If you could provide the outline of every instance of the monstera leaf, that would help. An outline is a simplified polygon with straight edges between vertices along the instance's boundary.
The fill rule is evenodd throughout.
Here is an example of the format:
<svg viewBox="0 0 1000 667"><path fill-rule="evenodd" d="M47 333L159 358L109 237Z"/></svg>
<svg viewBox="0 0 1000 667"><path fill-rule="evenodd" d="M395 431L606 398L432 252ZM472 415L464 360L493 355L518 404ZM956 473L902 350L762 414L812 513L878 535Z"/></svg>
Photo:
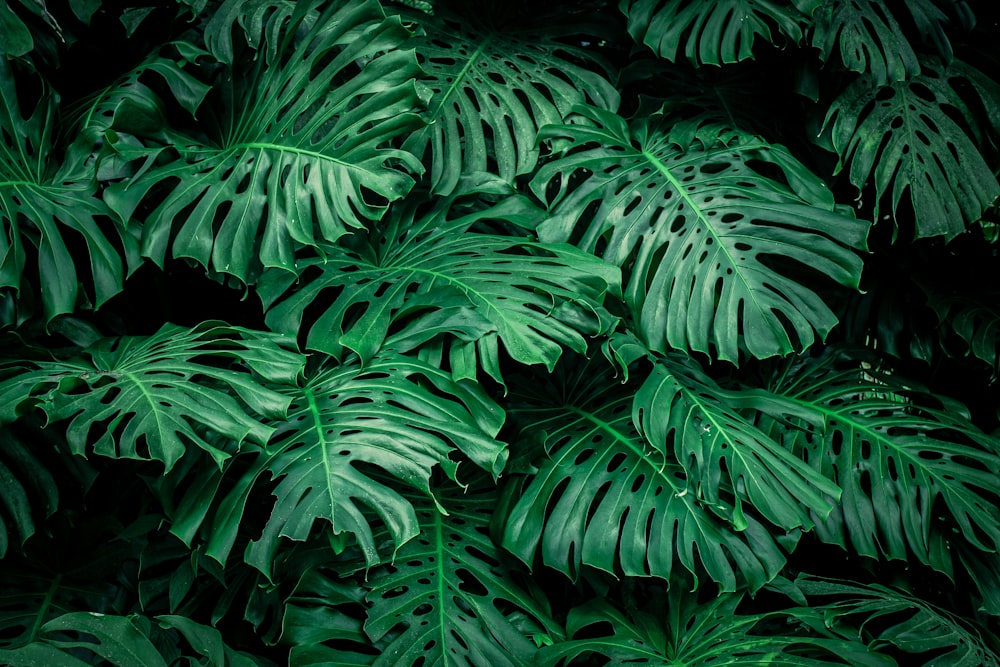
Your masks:
<svg viewBox="0 0 1000 667"><path fill-rule="evenodd" d="M698 576L705 573L725 590L735 590L739 576L755 589L770 581L785 563L783 555L762 523L750 511L742 514L738 527L720 518L736 514L730 500L733 491L717 493L718 500L710 505L700 500L701 493L677 460L663 452L664 444L647 441L633 423L635 385L616 386L615 380L591 366L585 374L518 396L525 403L511 414L522 427L515 441L516 456L532 463L524 474L509 479L505 488L505 501L495 515L503 546L529 565L539 554L543 563L575 577L583 564L625 576L656 576L668 579L677 564Z"/></svg>
<svg viewBox="0 0 1000 667"><path fill-rule="evenodd" d="M818 360L805 361L779 375L771 390L815 414L813 425L773 423L769 430L776 437L783 437L790 448L843 489L840 504L827 519L817 521L817 533L823 540L847 546L863 556L907 559L910 552L920 561L948 574L953 566L948 542L963 539L982 551L995 552L1000 546L1000 512L997 493L1000 486L1000 441L981 432L970 422L963 406L909 388L899 379L862 367L860 360L842 359L833 351ZM957 526L955 533L944 526Z"/></svg>
<svg viewBox="0 0 1000 667"><path fill-rule="evenodd" d="M61 149L52 142L56 129L58 96L44 84L39 100L25 99L18 89L15 65L0 56L0 222L0 289L10 288L19 293L27 279L28 267L38 266L37 287L47 320L74 310L79 300L86 299L99 306L120 291L127 271L138 259L136 243L131 234L112 221L112 213L96 193L97 187L92 176L82 176L72 171L81 156L72 150L61 162L50 158ZM89 274L88 295L83 298L79 292L80 282ZM21 113L33 104L33 109L26 119Z"/></svg>
<svg viewBox="0 0 1000 667"><path fill-rule="evenodd" d="M0 429L0 557L4 556L12 542L23 546L24 542L35 533L40 520L45 518L57 509L59 498L59 484L47 465L50 459L45 452L35 452L35 442L26 442L23 434L7 427ZM37 438L44 443L44 438Z"/></svg>
<svg viewBox="0 0 1000 667"><path fill-rule="evenodd" d="M305 360L290 349L295 342L281 336L207 322L190 329L168 324L154 335L103 339L85 349L77 359L13 362L0 369L0 420L11 420L35 407L43 411L50 423L70 419L66 433L71 451L83 455L91 451L104 457L160 460L168 471L192 443L206 451L219 463L229 456L226 443L215 443L201 433L205 428L240 444L246 439L263 445L275 429L260 422L261 417L282 418L290 400L262 384L249 370L272 382L294 384Z"/></svg>
<svg viewBox="0 0 1000 667"><path fill-rule="evenodd" d="M184 656L192 664L209 665L213 667L248 667L274 664L249 654L238 652L224 643L218 630L195 622L183 616L165 615L152 619L138 615L121 616L79 611L64 614L50 620L40 627L38 639L29 644L11 649L0 649L0 660L11 667L29 667L40 664L79 667L97 663L117 667L169 667Z"/></svg>
<svg viewBox="0 0 1000 667"><path fill-rule="evenodd" d="M530 188L551 206L551 216L537 228L541 241L569 241L625 271L625 299L645 343L653 350L679 349L702 352L721 360L738 361L741 349L758 358L787 354L813 342L817 331L822 338L838 321L819 295L808 287L808 277L800 267L810 267L845 285L857 287L862 263L855 250L864 248L868 225L840 211L822 182L780 147L719 127L700 127L693 134L694 144L678 145L668 129L673 125L657 115L629 126L622 118L594 108L577 109L598 124L597 128L569 125L547 128L542 137L566 139L571 145L560 157L541 167ZM767 177L757 170L762 162L782 173L788 185Z"/></svg>
<svg viewBox="0 0 1000 667"><path fill-rule="evenodd" d="M446 514L426 499L416 501L421 533L397 552L395 562L370 574L366 585L371 589L367 596L369 606L364 629L374 642L383 642L382 654L375 665L467 664L515 667L529 663L537 648L530 636L558 637L562 632L551 618L544 599L531 583L530 575L491 542L489 524L496 507L497 495L489 479L483 479L468 493L453 490L441 499Z"/></svg>
<svg viewBox="0 0 1000 667"><path fill-rule="evenodd" d="M865 73L878 85L905 80L919 73L921 69L917 56L894 15L882 0L825 0L815 16L815 30L813 34L813 45L820 49L823 61L829 61L836 47L839 51L840 58L845 67L853 71Z"/></svg>
<svg viewBox="0 0 1000 667"><path fill-rule="evenodd" d="M199 124L207 135L162 147L122 147L123 157L146 159L136 175L108 189L105 198L123 219L131 219L140 205L153 209L143 220L142 253L162 265L169 244L173 257L185 257L246 282L255 278L261 265L293 270L293 253L298 245L315 245L317 237L330 241L383 215L387 203L403 197L413 185L413 179L399 167L419 172L420 164L410 153L389 146L423 124L415 112L421 103L415 79L421 74L412 51L400 50L409 34L396 17L388 20L375 0L331 3L317 12L311 3L260 2L251 4L231 0L222 6L205 34L214 55L225 63L218 69L206 113ZM250 12L244 44L231 39L233 13Z"/></svg>
<svg viewBox="0 0 1000 667"><path fill-rule="evenodd" d="M927 63L922 75L880 88L870 75L862 76L844 91L830 108L825 123L831 129L833 146L840 156L842 166L848 166L850 181L860 189L873 182L877 199L874 215L877 219L881 198L890 194L894 217L905 195L912 206L916 238L942 235L949 239L964 231L966 226L976 221L1000 194L1000 184L967 131L955 117L972 117L974 110L957 91L983 76L960 62L944 69ZM986 93L980 98L990 114L998 114L998 102Z"/></svg>
<svg viewBox="0 0 1000 667"><path fill-rule="evenodd" d="M493 207L460 215L448 199L437 199L431 207L416 199L396 209L396 215L365 239L322 248L324 256L298 261L301 279L280 271L263 275L258 291L268 310L267 323L272 329L292 334L309 328L306 346L341 358L349 348L366 361L379 350L390 330L431 326L426 318L413 320L415 313L448 313L448 330L477 346L482 366L487 370L499 368L497 339L516 362L552 367L565 347L582 353L586 348L586 336L600 335L610 329L615 319L601 306L606 293L619 291L618 270L569 245L540 243L512 236L470 232L469 228L480 222L503 221L522 227L533 224L544 215L525 198L514 194ZM320 313L315 322L302 323L306 310Z"/></svg>
<svg viewBox="0 0 1000 667"><path fill-rule="evenodd" d="M185 67L191 68L191 63L208 53L189 43L178 41L155 51L148 58L107 87L94 94L66 106L65 112L73 141L73 154L81 158L76 165L81 178L92 177L96 166L99 180L108 180L128 172L115 152L102 150L110 138L117 142L120 148L126 145L141 146L137 137L128 137L127 133L166 142L174 138L168 119L171 109L168 103L157 91L158 84L165 84L170 100L194 116L211 87L194 77Z"/></svg>
<svg viewBox="0 0 1000 667"><path fill-rule="evenodd" d="M862 641L844 638L824 628L821 613L807 608L756 614L739 613L743 593L717 595L703 602L678 583L672 585L666 595L659 595L642 609L626 614L603 600L595 600L570 610L567 626L569 641L543 648L536 664L547 666L564 666L581 656L600 656L608 659L605 665L715 665L720 664L771 665L794 665L798 667L829 667L840 665L875 667L893 667L896 663L888 657L872 653Z"/></svg>
<svg viewBox="0 0 1000 667"><path fill-rule="evenodd" d="M674 62L682 55L693 64L723 65L752 58L754 44L758 37L769 43L775 43L778 39L771 33L774 26L793 43L800 43L803 33L803 25L807 20L807 5L816 5L814 0L800 0L794 4L778 0L718 0L711 2L697 2L690 0L621 0L619 5L627 18L629 32L636 42L645 44L660 56Z"/></svg>
<svg viewBox="0 0 1000 667"><path fill-rule="evenodd" d="M652 367L636 392L632 408L632 420L646 440L666 459L682 464L699 500L709 506L718 508L722 503L720 489L733 489L737 491L732 502L732 513L723 515L739 531L747 525L741 504L746 500L766 519L786 530L802 527L811 528L810 511L824 516L833 509L828 497L839 497L839 488L793 455L774 439L754 426L740 411L755 410L780 416L788 412L802 413L768 392L750 390L734 391L725 390L709 377L693 359L679 352L660 356L651 355ZM627 369L625 347L637 348L634 337L616 336L607 348Z"/></svg>
<svg viewBox="0 0 1000 667"><path fill-rule="evenodd" d="M955 333L960 341L957 352L961 355L970 355L986 364L991 369L994 378L1000 375L1000 314L996 305L998 301L995 295L986 294L976 297L958 297L933 293L929 296L929 304L937 316L939 325Z"/></svg>
<svg viewBox="0 0 1000 667"><path fill-rule="evenodd" d="M506 457L505 445L495 439L505 414L477 385L458 384L450 374L419 360L386 351L362 367L356 363L333 366L316 374L296 394L288 415L268 444L217 503L206 553L223 564L234 546L251 491L270 488L276 500L261 534L247 549L246 561L269 574L282 537L303 541L311 534L318 519L327 522L334 536L348 531L356 539L369 566L381 561L371 524L376 516L385 524L397 550L421 531L413 506L398 490L407 486L430 495L430 477L435 467L455 481L459 455L495 475L502 470ZM205 510L200 488L190 490L197 503L182 500L174 529L180 535L190 535L204 519Z"/></svg>
<svg viewBox="0 0 1000 667"><path fill-rule="evenodd" d="M794 583L807 597L817 612L822 611L828 627L856 626L858 638L875 648L891 645L913 656L904 663L928 667L955 666L1000 667L1000 655L990 645L983 632L972 623L913 595L878 584L866 584L800 575Z"/></svg>
<svg viewBox="0 0 1000 667"><path fill-rule="evenodd" d="M425 81L433 91L428 114L431 125L413 134L404 147L421 156L430 150L431 182L435 193L448 194L456 188L462 175L490 171L509 183L533 169L538 158L537 132L544 125L562 123L574 105L588 103L613 111L618 108L618 91L593 69L609 70L593 50L581 47L580 42L599 42L600 26L586 23L585 8L560 7L556 10L536 9L499 27L485 19L482 5L454 3L460 14L444 6L435 7L434 16L419 12L405 14L417 23L418 33L412 43L428 76Z"/></svg>

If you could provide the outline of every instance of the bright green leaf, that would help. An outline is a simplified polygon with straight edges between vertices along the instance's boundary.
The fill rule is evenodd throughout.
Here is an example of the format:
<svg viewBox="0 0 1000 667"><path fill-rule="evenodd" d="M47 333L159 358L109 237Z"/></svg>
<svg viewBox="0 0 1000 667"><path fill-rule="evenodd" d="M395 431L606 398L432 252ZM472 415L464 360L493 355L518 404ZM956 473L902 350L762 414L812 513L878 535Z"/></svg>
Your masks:
<svg viewBox="0 0 1000 667"><path fill-rule="evenodd" d="M677 145L668 119L653 117L629 125L622 118L591 107L578 110L595 121L597 128L570 125L547 128L542 137L570 140L568 151L542 167L530 186L537 195L550 203L551 215L538 229L541 240L551 242L572 240L583 250L594 253L625 271L625 299L645 343L656 352L671 348L705 353L718 360L739 361L741 348L756 359L788 354L826 336L838 320L796 267L808 267L844 285L858 287L862 262L856 251L864 249L868 224L843 213L821 181L784 149L757 138L715 127L715 137L727 139L705 144L705 127L692 134L698 145ZM781 171L788 185L762 175L753 163L767 163Z"/></svg>

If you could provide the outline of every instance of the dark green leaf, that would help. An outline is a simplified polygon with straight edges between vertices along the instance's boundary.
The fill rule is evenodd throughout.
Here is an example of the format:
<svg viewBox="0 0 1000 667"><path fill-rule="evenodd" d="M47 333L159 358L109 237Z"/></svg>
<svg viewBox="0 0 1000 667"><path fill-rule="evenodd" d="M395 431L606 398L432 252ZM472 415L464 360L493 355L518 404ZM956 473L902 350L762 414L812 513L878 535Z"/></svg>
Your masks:
<svg viewBox="0 0 1000 667"><path fill-rule="evenodd" d="M565 348L584 353L587 338L609 331L615 319L601 306L606 293L619 291L618 270L568 245L539 243L520 238L467 231L475 224L486 221L509 221L516 224L539 219L543 214L524 197L515 195L502 200L497 206L451 218L451 201L441 198L426 212L419 200L394 210L395 215L374 233L353 245L323 246L323 256L298 262L303 278L296 282L285 272L266 272L257 290L268 309L267 322L271 328L291 335L307 329L306 347L342 358L348 348L366 361L378 352L391 329L396 328L396 341L408 331L428 325L427 316L447 314L447 320L435 324L477 346L481 365L488 370L498 367L497 338L516 362L552 367ZM321 313L315 322L302 323L305 310Z"/></svg>
<svg viewBox="0 0 1000 667"><path fill-rule="evenodd" d="M907 559L910 552L920 561L948 574L953 568L948 542L963 539L984 551L995 552L1000 546L1000 441L976 429L963 406L911 389L901 379L881 374L869 365L832 352L817 360L805 360L785 371L775 380L772 390L815 414L811 426L801 422L796 429L777 422L768 429L824 475L838 483L844 490L839 504L827 520L817 520L817 532L823 540L843 545L864 556Z"/></svg>
<svg viewBox="0 0 1000 667"><path fill-rule="evenodd" d="M131 219L141 204L152 208L143 225L142 253L162 266L169 245L173 257L184 257L251 283L262 266L294 270L293 257L297 245L317 245L316 237L330 241L383 215L387 204L400 198L413 186L413 179L396 165L418 172L421 167L413 156L390 145L423 124L415 112L421 101L415 79L421 74L412 51L400 50L409 35L398 19L386 19L377 2L360 0L347 3L332 3L316 16L301 2L290 16L275 10L247 38L266 45L269 55L254 56L245 47L231 68L222 68L213 82L215 91L201 124L207 136L194 136L169 146L129 152L129 157L145 157L147 161L136 176L108 189L105 198L123 220ZM222 20L215 30L231 30L231 25ZM239 4L229 2L219 12Z"/></svg>
<svg viewBox="0 0 1000 667"><path fill-rule="evenodd" d="M925 67L922 75L882 87L869 75L862 76L844 91L830 108L825 123L831 129L834 149L840 154L841 166L849 166L850 181L860 189L874 183L876 196L875 217L879 215L881 199L890 194L894 219L905 196L910 201L915 222L914 236L918 238L943 235L947 239L951 239L977 220L1000 194L1000 184L965 128L956 121L954 114L968 118L973 114L955 88L966 77L959 64L953 68ZM997 100L986 97L982 101L995 113L1000 112Z"/></svg>
<svg viewBox="0 0 1000 667"><path fill-rule="evenodd" d="M845 67L870 77L876 85L905 80L919 73L921 69L917 56L893 14L882 0L824 0L822 7L816 15L812 44L821 50L823 61L829 61L835 48L839 47L840 58Z"/></svg>
<svg viewBox="0 0 1000 667"><path fill-rule="evenodd" d="M758 38L772 44L779 41L772 31L775 26L781 35L796 44L802 40L802 29L807 17L792 4L778 0L717 0L713 2L693 2L689 0L620 0L619 5L627 18L629 32L636 41L646 45L663 58L675 62L680 56L697 65L720 65L745 60L754 56L754 45Z"/></svg>
<svg viewBox="0 0 1000 667"><path fill-rule="evenodd" d="M67 438L72 451L83 455L92 450L100 456L159 460L169 471L191 442L209 453L219 464L231 453L207 440L199 431L206 428L241 444L245 439L264 445L275 428L260 423L260 416L282 418L290 399L265 386L248 371L252 370L271 382L295 383L305 359L289 350L295 342L281 336L207 322L191 329L168 324L154 335L105 339L87 348L79 358L62 361L25 362L3 369L6 377L0 384L0 397L5 402L0 417L9 421L33 407L41 409L51 422L69 419Z"/></svg>
<svg viewBox="0 0 1000 667"><path fill-rule="evenodd" d="M856 627L859 638L876 647L891 645L914 656L905 663L927 667L997 667L1000 663L1000 657L984 639L983 632L971 622L907 593L878 584L864 584L800 575L795 583L811 600L817 610L822 610L828 626L841 628L845 625Z"/></svg>
<svg viewBox="0 0 1000 667"><path fill-rule="evenodd" d="M565 665L578 656L598 655L611 660L602 664L618 666L637 665L773 665L803 667L822 667L840 665L875 667L895 667L895 662L888 657L874 654L859 640L844 639L825 629L820 614L808 608L757 614L738 613L743 593L718 595L702 603L679 582L672 585L667 596L657 596L655 603L627 615L601 599L570 610L567 629L573 639L542 650L538 664L546 666Z"/></svg>
<svg viewBox="0 0 1000 667"><path fill-rule="evenodd" d="M823 338L838 321L820 296L804 283L800 267L809 267L846 286L857 287L863 262L855 250L864 249L868 224L841 212L823 183L783 148L721 127L679 126L677 130L686 140L679 146L671 124L655 116L629 127L622 118L595 108L578 109L600 126L596 128L569 125L547 128L544 138L565 138L572 143L567 152L541 168L530 187L551 205L551 216L539 228L540 239L551 242L573 240L583 250L597 254L625 271L625 299L646 345L655 351L674 349L699 351L721 360L739 361L741 348L755 358L784 355L812 344L816 331ZM777 168L788 182L788 186L761 174L754 163Z"/></svg>
<svg viewBox="0 0 1000 667"><path fill-rule="evenodd" d="M730 514L724 514L736 530L742 530L746 524L741 503L746 500L766 519L786 530L802 527L811 528L810 511L823 517L834 508L829 499L839 497L840 488L808 466L740 413L740 408L780 415L795 410L778 397L762 391L726 391L708 377L694 360L678 352L653 358L653 368L636 392L632 410L632 420L647 441L666 459L680 463L688 475L690 487L697 490L698 499L710 507L724 503L719 493L725 489L736 489Z"/></svg>
<svg viewBox="0 0 1000 667"><path fill-rule="evenodd" d="M45 86L29 117L25 118L20 109L30 107L32 101L20 98L13 65L0 56L0 222L4 226L0 238L0 287L20 291L26 279L27 266L37 264L38 287L47 320L76 309L79 293L78 265L92 279L93 301L98 307L120 291L126 274L125 264L134 265L137 250L135 239L122 227L112 222L110 209L97 196L93 177L74 173L75 160L68 158L61 165L51 157L58 149L52 142L57 130L57 96Z"/></svg>
<svg viewBox="0 0 1000 667"><path fill-rule="evenodd" d="M302 541L310 535L317 520L327 521L333 534L352 533L370 566L381 560L371 524L375 515L387 526L396 550L420 532L412 504L398 492L400 484L430 494L430 475L436 466L454 481L459 463L453 456L460 454L495 476L502 470L507 455L504 444L495 439L505 414L478 386L458 384L449 374L416 359L385 352L361 368L358 364L339 365L319 372L297 393L287 418L251 466L220 501L206 553L224 564L235 542L251 490L273 484L272 492L276 499L260 538L250 544L245 559L266 574L270 572L282 537ZM192 511L203 514L205 509L186 504Z"/></svg>
<svg viewBox="0 0 1000 667"><path fill-rule="evenodd" d="M536 471L507 481L505 503L496 516L504 547L530 565L540 553L541 562L574 577L582 564L625 576L655 576L669 579L676 563L698 576L705 572L725 590L735 590L740 577L755 589L768 582L784 565L784 558L770 534L752 513L746 513L736 529L719 516L733 516L732 502L721 497L710 507L699 499L699 489L673 457L664 457L663 443L651 443L638 432L632 421L634 386L617 386L615 380L591 367L589 372L560 386L541 387L523 397L526 403L511 414L522 427L516 440L517 450L537 467ZM532 391L522 383L520 391Z"/></svg>
<svg viewBox="0 0 1000 667"><path fill-rule="evenodd" d="M593 50L579 46L601 41L602 28L583 13L585 7L560 6L555 12L541 6L527 14L524 21L495 26L484 23L480 6L459 3L460 15L441 6L432 16L419 12L408 12L405 17L416 22L419 31L412 43L428 76L426 82L434 93L429 102L428 127L411 135L404 147L420 156L430 149L431 183L435 193L452 193L463 175L489 171L511 184L517 176L531 172L538 160L537 132L544 125L562 123L574 105L589 103L614 112L620 103L617 90L596 71L609 69Z"/></svg>
<svg viewBox="0 0 1000 667"><path fill-rule="evenodd" d="M480 479L467 494L454 490L441 499L447 514L425 499L417 505L421 534L397 551L394 562L369 575L368 616L364 629L375 642L385 642L380 656L373 665L408 667L423 664L461 664L513 667L529 664L537 648L527 636L542 633L557 637L561 633L527 574L490 540L489 524L498 500L488 479Z"/></svg>

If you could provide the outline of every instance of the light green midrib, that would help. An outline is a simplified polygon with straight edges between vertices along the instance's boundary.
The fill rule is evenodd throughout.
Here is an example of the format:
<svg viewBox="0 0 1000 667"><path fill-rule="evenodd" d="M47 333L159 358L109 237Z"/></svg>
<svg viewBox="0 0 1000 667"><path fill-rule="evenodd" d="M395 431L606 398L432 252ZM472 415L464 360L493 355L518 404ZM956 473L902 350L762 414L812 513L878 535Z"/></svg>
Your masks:
<svg viewBox="0 0 1000 667"><path fill-rule="evenodd" d="M919 456L913 455L904 448L898 446L889 438L867 427L862 423L847 417L842 413L819 404L791 396L785 396L788 400L815 411L821 414L825 420L834 420L849 424L853 429L862 433L874 441L884 443L900 456L908 462L916 464L929 477L939 481L943 480L942 475L934 474L931 467L923 463ZM939 490L942 495L947 495L951 500L957 496L952 493L945 493ZM964 501L961 505L968 506ZM949 488L945 484L943 488Z"/></svg>
<svg viewBox="0 0 1000 667"><path fill-rule="evenodd" d="M611 434L614 438L651 467L657 470L660 478L664 480L674 490L675 494L679 491L675 480L663 473L670 458L667 452L661 452L664 458L664 464L658 467L649 460L646 452L639 450L632 441L623 434L610 423L587 411L568 404L564 409L583 418L596 426L603 431ZM613 404L606 407L610 408ZM632 400L628 398L623 400Z"/></svg>
<svg viewBox="0 0 1000 667"><path fill-rule="evenodd" d="M151 407L150 410L154 417L156 424L156 429L157 433L162 433L163 427L160 417L161 408L155 399L138 376L132 372L126 371L120 371L122 376L134 383Z"/></svg>
<svg viewBox="0 0 1000 667"><path fill-rule="evenodd" d="M713 239L717 248L716 253L722 252L729 263L734 269L734 275L738 276L751 300L758 311L763 312L767 310L757 301L755 291L745 277L742 271L738 270L739 266L721 240L719 235L703 213L701 207L696 205L683 186L681 182L677 180L667 166L656 156L643 149L641 155L662 174L674 188L680 197L697 216L699 220Z"/></svg>
<svg viewBox="0 0 1000 667"><path fill-rule="evenodd" d="M450 98L459 88L461 83L465 78L469 71L492 40L492 36L486 36L469 58L459 73L455 75L452 83L442 95L440 100L430 114L431 120L436 120L445 104Z"/></svg>
<svg viewBox="0 0 1000 667"><path fill-rule="evenodd" d="M334 533L340 532L335 519L336 509L336 500L332 486L333 473L329 458L328 447L322 446L320 448L326 483L324 485L330 504L330 520ZM314 393L310 387L304 387L303 391L307 399L307 408L313 419L313 426L319 442L325 442L323 424L320 417L320 411Z"/></svg>
<svg viewBox="0 0 1000 667"><path fill-rule="evenodd" d="M435 547L437 560L436 569L437 580L436 585L438 606L438 631L442 657L447 661L448 654L446 640L445 622L448 616L445 607L445 602L448 598L445 594L445 587L444 582L445 578L444 567L445 560L442 516L440 512L433 512L435 520L434 528L435 536Z"/></svg>
<svg viewBox="0 0 1000 667"><path fill-rule="evenodd" d="M221 148L208 147L204 148L177 148L178 152L185 155L194 155L204 153L209 153L221 155L229 153L234 153L244 150L268 150L299 155L325 161L332 162L349 169L359 169L359 165L345 162L327 154L295 147L265 142L244 142Z"/></svg>
<svg viewBox="0 0 1000 667"><path fill-rule="evenodd" d="M447 275L427 269L408 267L389 266L357 271L353 275L357 277L362 277L366 274L373 274L379 277L386 278L389 273L403 274L405 273L426 275L457 287L469 300L474 305L478 305L477 300L489 310L494 311L501 320L509 323L509 318L505 317L503 311L495 305L478 291L466 283ZM471 295L476 296L474 300ZM433 280L429 286L433 284Z"/></svg>
<svg viewBox="0 0 1000 667"><path fill-rule="evenodd" d="M62 573L57 573L51 583L35 615L29 635L28 644L36 642L45 618L52 603L56 592L60 586L62 577Z"/></svg>

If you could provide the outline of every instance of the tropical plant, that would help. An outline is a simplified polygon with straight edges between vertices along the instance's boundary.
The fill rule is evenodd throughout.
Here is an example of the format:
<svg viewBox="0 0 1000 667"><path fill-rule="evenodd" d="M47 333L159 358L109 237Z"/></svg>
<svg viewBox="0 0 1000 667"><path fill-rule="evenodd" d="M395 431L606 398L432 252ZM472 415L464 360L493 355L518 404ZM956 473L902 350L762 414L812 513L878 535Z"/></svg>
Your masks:
<svg viewBox="0 0 1000 667"><path fill-rule="evenodd" d="M1000 65L988 3L969 0L592 0L560 3L358 0L156 0L140 3L1 1L0 15L0 664L145 665L1000 665L1000 305L995 284L1000 217Z"/></svg>

